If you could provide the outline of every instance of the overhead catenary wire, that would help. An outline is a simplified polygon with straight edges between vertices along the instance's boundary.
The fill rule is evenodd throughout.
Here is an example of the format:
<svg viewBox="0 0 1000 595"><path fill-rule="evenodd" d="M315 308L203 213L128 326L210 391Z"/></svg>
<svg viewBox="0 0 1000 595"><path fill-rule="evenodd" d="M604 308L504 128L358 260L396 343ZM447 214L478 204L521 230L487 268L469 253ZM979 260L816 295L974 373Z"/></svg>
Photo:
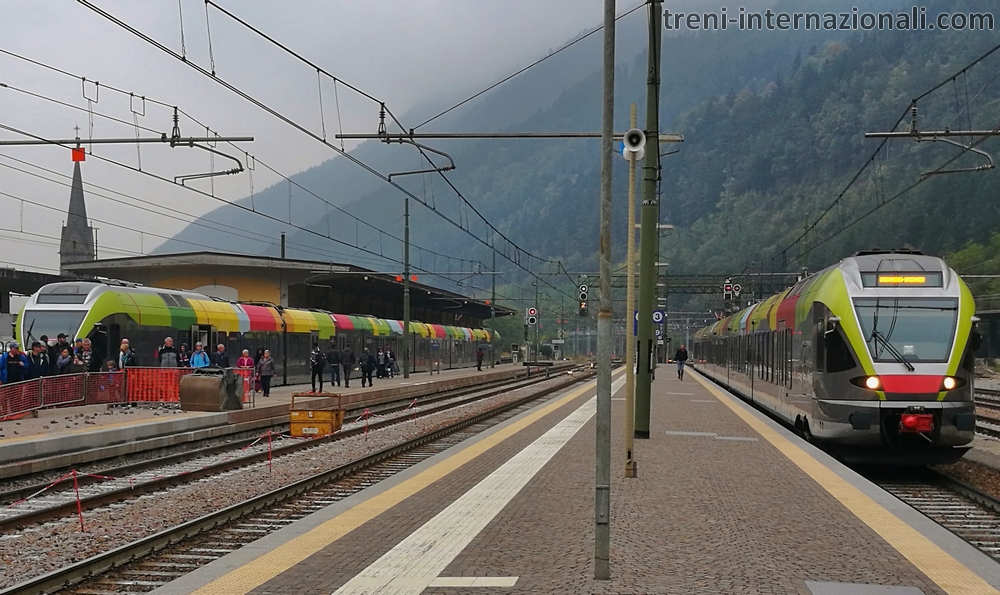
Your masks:
<svg viewBox="0 0 1000 595"><path fill-rule="evenodd" d="M386 182L427 208L447 222L463 231L470 237L496 251L504 258L551 288L571 298L570 294L550 284L521 263L520 258L521 254L543 262L558 262L540 257L524 249L501 234L514 252L512 256L485 242L474 233L437 209L433 209L414 194L355 156L325 141L321 137L305 127L225 80L189 60L182 60L178 53L134 27L86 0L77 0L78 2L156 48L183 62L187 65L294 128L329 147L366 171ZM314 68L321 68L271 38L209 0L209 4L302 61ZM373 96L351 87L365 97L377 101ZM323 71L328 76L334 77Z"/></svg>
<svg viewBox="0 0 1000 595"><path fill-rule="evenodd" d="M788 262L790 264L800 259L817 247L821 246L841 233L854 226L892 202L903 196L929 179L931 175L942 171L957 159L989 138L990 137L984 136L972 144L963 148L958 154L949 159L933 170L927 175L921 176L917 181L912 183L892 196L884 200L850 222L841 229L826 237L806 250L799 256ZM992 135L1000 132L1000 126L998 126L991 131Z"/></svg>
<svg viewBox="0 0 1000 595"><path fill-rule="evenodd" d="M339 81L368 99L379 103L381 107L401 129L405 128L383 101L379 100L373 96L360 90L354 86L346 84L343 80L333 75L313 62L288 47L236 15L210 0L206 0L206 6L210 5L241 25L310 67L334 80L335 83ZM523 253L528 256L544 262L559 262L543 258L521 248L490 223L448 180L449 185L454 189L461 200L476 212L480 219L509 244L519 253ZM495 250L495 247L482 241L467 228L462 226L461 221L457 223L432 207L432 211L485 245ZM421 201L417 197L397 184L387 177L364 165L368 169L412 198ZM336 150L332 145L305 128L286 120L289 124L293 125ZM117 20L113 17L107 17L124 27L131 29L127 24ZM356 163L361 164L360 160L356 160L353 156L346 153L342 153ZM421 147L417 147L429 162L433 163ZM93 7L87 0L77 0L82 4ZM522 267L528 274L533 274L529 269ZM509 259L520 267L520 262ZM642 5L632 10L638 10ZM204 73L204 69L198 69ZM169 52L167 48L162 49ZM139 35L145 34L135 33Z"/></svg>
<svg viewBox="0 0 1000 595"><path fill-rule="evenodd" d="M567 43L548 54L483 89L426 120L411 129L416 130L468 103L498 87L521 74L595 34L603 30L604 25L602 24L579 37ZM648 3L644 2L614 18L616 22L644 7Z"/></svg>
<svg viewBox="0 0 1000 595"><path fill-rule="evenodd" d="M215 196L190 186L179 186L172 180L147 171L141 171L130 165L103 156L91 155L94 157L105 162L124 168L148 177L178 186L201 195L236 207L283 224L287 224L279 218L257 211L251 211L244 205L240 205ZM371 251L337 238L329 236L308 228L288 223L289 226L312 235L332 241L350 248L354 248L371 255L398 264L403 264L400 260ZM465 284L458 284L453 280L444 275L438 275L433 271L416 271L424 274L438 277L452 284L479 289ZM40 140L45 140L41 137L0 123L0 127Z"/></svg>
<svg viewBox="0 0 1000 595"><path fill-rule="evenodd" d="M346 216L358 221L368 229L402 243L402 238L387 232L347 211L297 182L233 143L227 143L245 154L247 158L248 170L258 161L272 173L292 184ZM144 96L139 96L144 106L146 101L176 110L197 125L206 128L206 134L214 134L211 128L177 106ZM86 80L86 78L29 58L0 49L0 52L75 79ZM4 86L30 96L81 111L89 110L41 94L0 83L0 87ZM474 264L474 261L448 255L437 253L422 246L411 243L411 249L440 255L443 258ZM92 114L126 125L137 125L93 110ZM132 92L101 84L105 88L130 97L130 102L137 96ZM144 130L160 135L166 133L152 128L140 127ZM253 185L252 174L250 174L251 192L251 204L253 201ZM141 171L141 160L138 167ZM256 210L253 203L251 209Z"/></svg>
<svg viewBox="0 0 1000 595"><path fill-rule="evenodd" d="M790 244L775 254L787 255L791 249L797 245L812 232L833 208L837 205L870 165L874 163L883 148L887 146L888 138L883 138L875 150L826 209ZM999 50L1000 44L996 44L968 64L922 93L914 97L901 115L890 129L893 133L919 101L950 83L954 84L958 77L964 75L972 68ZM823 240L824 243L851 227L879 209L885 204L902 196L924 181L923 177L917 182L911 185L888 200L884 200L874 208L864 214L859 218ZM945 166L964 154L983 141L981 140L965 148L953 158L946 162ZM799 260L814 249L817 245L809 247L791 260L787 262L785 266ZM991 79L973 99L977 98L993 79ZM933 171L940 172L944 166ZM961 110L958 115L953 122L961 116Z"/></svg>

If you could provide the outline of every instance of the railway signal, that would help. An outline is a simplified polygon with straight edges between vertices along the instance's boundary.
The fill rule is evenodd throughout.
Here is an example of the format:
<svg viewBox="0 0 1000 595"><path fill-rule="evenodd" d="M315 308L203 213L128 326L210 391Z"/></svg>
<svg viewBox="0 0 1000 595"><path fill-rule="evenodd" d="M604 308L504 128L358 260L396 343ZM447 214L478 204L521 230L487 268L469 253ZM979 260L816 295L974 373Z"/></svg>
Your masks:
<svg viewBox="0 0 1000 595"><path fill-rule="evenodd" d="M533 307L526 308L525 324L528 326L536 326L538 320L537 316L538 314L537 309Z"/></svg>

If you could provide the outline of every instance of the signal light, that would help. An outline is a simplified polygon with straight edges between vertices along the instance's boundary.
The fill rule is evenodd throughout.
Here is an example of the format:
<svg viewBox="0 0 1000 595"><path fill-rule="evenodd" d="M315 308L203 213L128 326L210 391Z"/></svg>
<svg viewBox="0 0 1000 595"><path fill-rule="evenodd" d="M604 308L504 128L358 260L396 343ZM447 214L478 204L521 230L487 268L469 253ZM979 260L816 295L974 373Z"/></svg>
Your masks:
<svg viewBox="0 0 1000 595"><path fill-rule="evenodd" d="M583 317L587 316L587 302L585 301L581 301L579 305L579 314L582 318Z"/></svg>
<svg viewBox="0 0 1000 595"><path fill-rule="evenodd" d="M589 296L589 287L585 284L581 284L579 287L579 299L582 301L587 301Z"/></svg>
<svg viewBox="0 0 1000 595"><path fill-rule="evenodd" d="M402 282L403 280L403 276L401 275L397 275L396 274L395 279L398 282Z"/></svg>

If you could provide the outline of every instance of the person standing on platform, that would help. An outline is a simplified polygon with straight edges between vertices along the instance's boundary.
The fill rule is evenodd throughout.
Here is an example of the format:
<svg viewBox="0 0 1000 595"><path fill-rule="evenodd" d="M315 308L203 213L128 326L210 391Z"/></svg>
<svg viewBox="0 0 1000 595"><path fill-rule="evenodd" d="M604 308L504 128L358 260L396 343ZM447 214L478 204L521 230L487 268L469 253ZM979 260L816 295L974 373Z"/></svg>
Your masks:
<svg viewBox="0 0 1000 595"><path fill-rule="evenodd" d="M195 343L195 349L190 358L190 368L204 368L210 366L211 362L209 356L204 351L200 342Z"/></svg>
<svg viewBox="0 0 1000 595"><path fill-rule="evenodd" d="M349 388L349 382L352 370L355 364L355 356L349 344L345 346L341 354L341 364L344 376L344 384L345 388Z"/></svg>
<svg viewBox="0 0 1000 595"><path fill-rule="evenodd" d="M395 354L390 348L386 348L387 372L387 377L392 378L397 374L397 367Z"/></svg>
<svg viewBox="0 0 1000 595"><path fill-rule="evenodd" d="M237 361L237 367L244 369L251 369L255 367L255 363L253 358L249 354L249 350L244 349L241 356Z"/></svg>
<svg viewBox="0 0 1000 595"><path fill-rule="evenodd" d="M134 367L138 366L138 360L136 356L135 351L131 349L129 343L123 340L120 346L120 352L115 363L115 367L119 370L123 371L129 367Z"/></svg>
<svg viewBox="0 0 1000 595"><path fill-rule="evenodd" d="M264 397L269 397L271 381L276 372L276 365L269 350L265 350L262 357L256 367L256 371L261 383Z"/></svg>
<svg viewBox="0 0 1000 595"><path fill-rule="evenodd" d="M340 387L341 359L341 353L337 348L335 342L331 340L330 348L326 354L327 362L330 366L331 372L331 386L335 385Z"/></svg>
<svg viewBox="0 0 1000 595"><path fill-rule="evenodd" d="M159 348L157 356L160 368L174 368L179 367L179 361L177 349L174 347L174 343L172 337L166 337L163 345Z"/></svg>
<svg viewBox="0 0 1000 595"><path fill-rule="evenodd" d="M485 355L485 354L482 348L479 348L476 353L477 369L478 371L482 371L482 365Z"/></svg>
<svg viewBox="0 0 1000 595"><path fill-rule="evenodd" d="M31 352L28 356L30 366L27 372L26 379L34 379L50 375L50 364L47 350L41 342L33 342L31 348Z"/></svg>
<svg viewBox="0 0 1000 595"><path fill-rule="evenodd" d="M71 366L73 362L73 358L70 347L65 347L56 360L55 365L55 374L59 375L63 374L67 374L71 372Z"/></svg>
<svg viewBox="0 0 1000 595"><path fill-rule="evenodd" d="M103 358L94 351L92 343L90 339L83 339L79 357L84 364L87 372L97 372L101 371ZM127 343L127 340L122 340L126 343Z"/></svg>
<svg viewBox="0 0 1000 595"><path fill-rule="evenodd" d="M375 358L366 347L358 362L361 369L362 379L362 387L365 387L366 381L370 388L373 386L372 375L375 370L376 364Z"/></svg>
<svg viewBox="0 0 1000 595"><path fill-rule="evenodd" d="M187 348L186 344L181 344L178 349L178 367L185 367L185 368L190 366L190 353Z"/></svg>
<svg viewBox="0 0 1000 595"><path fill-rule="evenodd" d="M386 377L387 374L386 367L387 362L386 353L384 349L380 347L375 355L376 367L376 377L381 379Z"/></svg>
<svg viewBox="0 0 1000 595"><path fill-rule="evenodd" d="M683 380L685 364L688 358L688 353L684 345L682 344L675 354L674 359L677 364L678 379Z"/></svg>
<svg viewBox="0 0 1000 595"><path fill-rule="evenodd" d="M320 348L318 343L314 343L312 351L310 353L310 363L312 392L316 393L316 379L319 378L319 392L323 393L323 375L326 364L326 356Z"/></svg>
<svg viewBox="0 0 1000 595"><path fill-rule="evenodd" d="M225 347L222 343L217 346L217 350L211 357L211 365L217 367L225 369L230 367L230 363L228 355L225 351Z"/></svg>
<svg viewBox="0 0 1000 595"><path fill-rule="evenodd" d="M59 333L55 344L50 349L50 362L56 362L61 357L64 350L68 350L71 356L73 352L73 347L66 339L65 333Z"/></svg>
<svg viewBox="0 0 1000 595"><path fill-rule="evenodd" d="M0 384L6 384L25 380L30 368L30 362L26 355L20 352L19 344L15 342L11 342L8 347L9 351L0 357Z"/></svg>

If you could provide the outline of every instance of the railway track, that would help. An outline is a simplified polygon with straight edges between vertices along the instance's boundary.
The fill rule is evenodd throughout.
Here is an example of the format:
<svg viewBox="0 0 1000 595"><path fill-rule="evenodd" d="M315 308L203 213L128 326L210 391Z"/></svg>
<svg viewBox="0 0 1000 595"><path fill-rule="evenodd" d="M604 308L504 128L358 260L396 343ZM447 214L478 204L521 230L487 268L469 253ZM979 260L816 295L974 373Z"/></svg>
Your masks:
<svg viewBox="0 0 1000 595"><path fill-rule="evenodd" d="M97 475L127 475L139 473L157 467L236 450L261 435L265 429L255 429L224 437L213 437L93 461L77 467L79 471ZM421 406L491 388L509 384L511 380L499 380L446 391L430 392L408 396L376 404L362 402L353 404L345 412L345 419L356 417L369 408L372 415L387 415L406 409L416 398ZM22 475L7 477L0 481L0 504L13 502L37 492L70 470L70 466ZM288 420L272 426L272 431L283 432L288 429ZM103 481L92 477L83 476L78 479L81 485ZM106 462L115 460L115 465Z"/></svg>
<svg viewBox="0 0 1000 595"><path fill-rule="evenodd" d="M86 510L160 491L234 469L307 449L315 448L369 431L386 427L492 397L544 381L544 377L534 377L490 388L474 387L447 392L425 399L411 415L379 418L347 427L327 438L293 440L281 435L259 440L249 447L233 443L180 453L171 457L105 470L75 478L80 493L78 498L72 481L63 481L58 487L30 500L19 500L46 488L52 482L20 487L0 496L0 502L15 502L0 509L0 532L7 532L72 514L78 510ZM382 416L407 410L408 404L379 408Z"/></svg>
<svg viewBox="0 0 1000 595"><path fill-rule="evenodd" d="M934 470L920 469L911 477L886 479L872 478L879 486L993 558L1000 561L1000 500Z"/></svg>
<svg viewBox="0 0 1000 595"><path fill-rule="evenodd" d="M536 400L593 377L592 372L549 378L547 386L529 395L334 468L131 543L0 591L0 595L18 595L59 592L83 595L147 592L327 506L416 464L533 406Z"/></svg>

